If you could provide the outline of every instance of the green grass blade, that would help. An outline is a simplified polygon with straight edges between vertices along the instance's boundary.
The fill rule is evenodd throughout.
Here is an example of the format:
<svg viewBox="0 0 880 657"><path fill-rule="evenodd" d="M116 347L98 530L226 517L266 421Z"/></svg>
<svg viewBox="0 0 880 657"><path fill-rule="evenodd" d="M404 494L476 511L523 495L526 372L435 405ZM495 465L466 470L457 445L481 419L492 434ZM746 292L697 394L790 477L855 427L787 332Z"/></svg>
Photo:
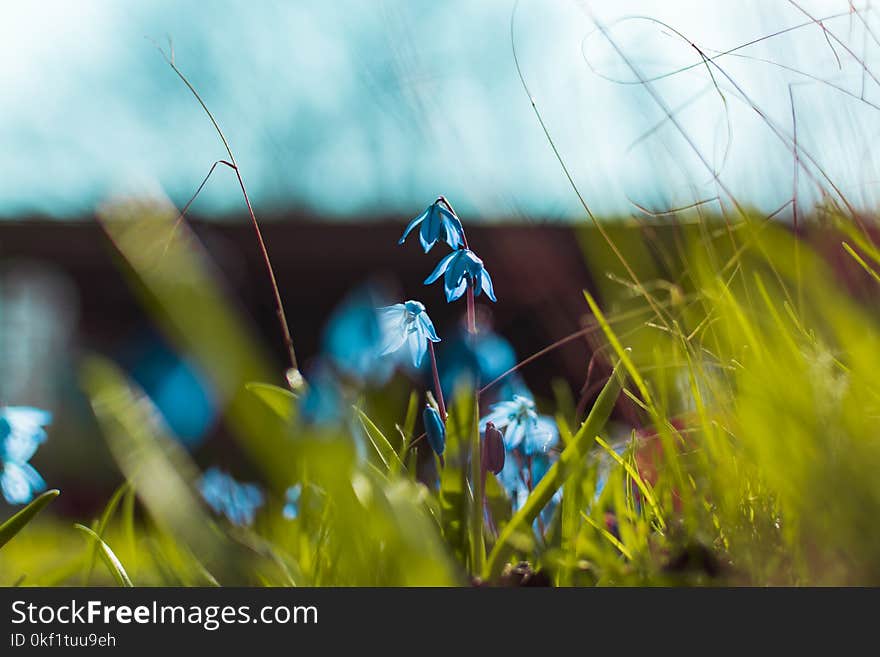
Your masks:
<svg viewBox="0 0 880 657"><path fill-rule="evenodd" d="M392 466L398 470L405 469L399 455L385 435L369 417L366 413L359 408L354 407L358 415L371 443L381 460L387 470L392 470Z"/></svg>
<svg viewBox="0 0 880 657"><path fill-rule="evenodd" d="M0 526L0 549L7 543L30 522L46 506L60 494L60 490L53 489L43 493L35 499L29 504L10 518Z"/></svg>
<svg viewBox="0 0 880 657"><path fill-rule="evenodd" d="M629 462L624 459L606 442L597 435L594 439L612 459L624 468L626 472L639 489L643 497L650 507L658 524L661 529L666 529L666 524L651 488L640 475L637 469Z"/></svg>
<svg viewBox="0 0 880 657"><path fill-rule="evenodd" d="M123 533L125 537L129 555L131 555L129 565L134 569L133 572L137 573L139 564L137 547L137 543L135 521L135 512L136 494L133 486L129 486L123 498L122 504L121 517L123 528Z"/></svg>
<svg viewBox="0 0 880 657"><path fill-rule="evenodd" d="M603 331L606 337L638 389L646 406L653 411L654 405L646 383L631 359L629 350L623 347L598 305L589 292L584 291L584 295L593 314Z"/></svg>
<svg viewBox="0 0 880 657"><path fill-rule="evenodd" d="M96 534L100 537L104 536L108 525L125 494L132 488L127 481L118 487L107 504L101 517L93 528ZM98 545L94 544L85 579L86 586L87 585L93 571L98 554Z"/></svg>
<svg viewBox="0 0 880 657"><path fill-rule="evenodd" d="M103 541L99 535L89 528L80 524L75 524L74 527L88 536L97 544L103 561L120 586L125 587L134 587L128 575L119 559L107 544Z"/></svg>
<svg viewBox="0 0 880 657"><path fill-rule="evenodd" d="M846 242L842 242L842 246L847 253L869 274L870 274L875 281L880 282L880 275Z"/></svg>
<svg viewBox="0 0 880 657"><path fill-rule="evenodd" d="M587 514L581 511L582 518L595 529L617 549L625 557L630 560L633 558L631 553L621 541L605 528L603 527Z"/></svg>
<svg viewBox="0 0 880 657"><path fill-rule="evenodd" d="M420 395L414 389L410 394L405 419L402 427L398 424L398 430L401 436L401 444L398 452L398 456L401 462L406 464L410 451L410 442L413 438L416 423L419 413L419 407Z"/></svg>
<svg viewBox="0 0 880 657"><path fill-rule="evenodd" d="M522 531L527 531L538 515L588 452L593 440L606 423L610 416L622 388L622 363L618 362L608 381L600 393L587 418L569 444L563 451L557 461L539 482L523 506L502 530L490 555L484 571L486 579L493 580L499 576L507 559L513 551L516 533Z"/></svg>

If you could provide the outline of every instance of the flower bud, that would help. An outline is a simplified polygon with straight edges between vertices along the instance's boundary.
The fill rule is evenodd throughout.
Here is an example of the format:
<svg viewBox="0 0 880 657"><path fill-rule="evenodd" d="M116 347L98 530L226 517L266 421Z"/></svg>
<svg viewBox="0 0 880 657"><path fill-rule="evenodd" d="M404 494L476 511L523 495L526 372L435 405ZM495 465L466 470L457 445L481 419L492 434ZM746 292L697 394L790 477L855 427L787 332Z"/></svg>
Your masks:
<svg viewBox="0 0 880 657"><path fill-rule="evenodd" d="M445 426L438 411L432 406L426 405L423 414L423 421L428 442L435 453L442 456L445 449Z"/></svg>
<svg viewBox="0 0 880 657"><path fill-rule="evenodd" d="M505 460L505 452L502 435L493 422L487 422L484 434L484 439L482 445L482 460L483 468L496 474L500 473L503 468Z"/></svg>

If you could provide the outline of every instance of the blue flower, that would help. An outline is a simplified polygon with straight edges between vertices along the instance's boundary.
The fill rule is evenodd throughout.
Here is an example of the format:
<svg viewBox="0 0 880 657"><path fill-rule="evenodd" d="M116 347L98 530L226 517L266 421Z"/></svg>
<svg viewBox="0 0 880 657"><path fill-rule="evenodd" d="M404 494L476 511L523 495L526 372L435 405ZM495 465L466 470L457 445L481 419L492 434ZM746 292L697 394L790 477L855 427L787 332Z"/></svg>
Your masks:
<svg viewBox="0 0 880 657"><path fill-rule="evenodd" d="M28 462L38 448L47 438L44 427L50 423L52 418L51 414L39 409L27 407L5 407L0 410L0 462L2 469L0 476L0 488L6 501L11 504L25 504L31 501L35 493L42 491L45 487L45 483L40 475Z"/></svg>
<svg viewBox="0 0 880 657"><path fill-rule="evenodd" d="M425 311L424 305L417 301L412 300L378 309L384 338L381 355L387 355L397 351L406 343L415 368L419 368L427 350L427 341L440 342L431 320Z"/></svg>
<svg viewBox="0 0 880 657"><path fill-rule="evenodd" d="M442 205L442 201L439 197L434 203L418 216L410 221L398 243L402 245L410 233L416 226L421 225L419 236L423 248L426 254L438 240L443 240L453 249L458 249L464 240L463 227L458 217Z"/></svg>
<svg viewBox="0 0 880 657"><path fill-rule="evenodd" d="M380 357L383 337L376 308L379 304L377 296L370 288L361 288L348 295L334 311L329 320L323 336L323 352L337 370L350 377L360 380L367 380L381 384L389 378L393 370L393 364Z"/></svg>
<svg viewBox="0 0 880 657"><path fill-rule="evenodd" d="M479 429L483 432L490 421L499 429L504 429L504 443L508 450L517 449L527 456L546 453L558 440L558 430L552 417L537 415L534 401L528 397L514 394L513 400L493 404L488 415L481 420Z"/></svg>
<svg viewBox="0 0 880 657"><path fill-rule="evenodd" d="M240 483L226 473L216 468L210 468L203 475L199 485L201 494L206 503L217 513L225 516L231 523L241 526L248 526L252 524L257 510L264 503L264 496L261 490L256 484L248 483Z"/></svg>
<svg viewBox="0 0 880 657"><path fill-rule="evenodd" d="M501 471L498 475L498 481L507 492L511 499L514 512L522 508L530 494L530 485L532 491L549 470L553 463L548 455L539 454L526 462L516 454L509 454ZM540 513L541 522L546 526L551 520L552 516L562 499L562 490L560 487ZM541 532L541 523L536 519L534 525L536 531Z"/></svg>
<svg viewBox="0 0 880 657"><path fill-rule="evenodd" d="M432 406L426 405L423 414L423 421L428 442L435 453L441 457L445 449L445 426L438 411Z"/></svg>
<svg viewBox="0 0 880 657"><path fill-rule="evenodd" d="M448 303L462 297L469 283L473 285L475 294L479 295L482 290L494 303L496 300L490 275L484 267L483 261L468 249L459 249L444 257L424 282L425 286L431 284L444 275L444 286Z"/></svg>
<svg viewBox="0 0 880 657"><path fill-rule="evenodd" d="M302 491L302 484L297 484L288 488L285 494L285 505L282 512L283 516L288 519L294 519L298 517L299 513L299 504Z"/></svg>
<svg viewBox="0 0 880 657"><path fill-rule="evenodd" d="M516 353L508 341L484 325L476 335L472 336L463 329L453 334L450 338L445 337L439 365L443 390L453 390L460 380L472 381L476 379L484 383L491 382L515 366L517 362ZM510 399L515 394L527 393L527 389L517 372L512 372L501 381L493 385L481 395L481 399L485 399L487 403Z"/></svg>

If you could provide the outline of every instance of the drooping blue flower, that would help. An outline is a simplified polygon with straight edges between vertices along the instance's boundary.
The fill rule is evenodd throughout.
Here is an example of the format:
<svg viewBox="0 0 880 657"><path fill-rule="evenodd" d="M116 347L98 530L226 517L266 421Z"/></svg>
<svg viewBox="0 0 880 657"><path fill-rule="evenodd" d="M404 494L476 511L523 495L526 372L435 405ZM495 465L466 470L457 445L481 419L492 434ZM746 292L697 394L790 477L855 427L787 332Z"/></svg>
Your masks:
<svg viewBox="0 0 880 657"><path fill-rule="evenodd" d="M496 299L491 278L481 259L469 249L459 249L449 254L442 259L431 274L425 279L424 284L428 285L436 281L440 276L444 276L444 285L447 301L451 302L461 297L465 292L469 284L473 285L475 294L479 295L483 291L494 303Z"/></svg>
<svg viewBox="0 0 880 657"><path fill-rule="evenodd" d="M328 321L323 337L322 346L325 357L330 360L338 371L357 380L365 380L379 384L384 383L390 376L393 370L393 364L386 359L381 358L383 336L376 307L380 305L378 295L370 288L362 287L349 294L335 310Z"/></svg>
<svg viewBox="0 0 880 657"><path fill-rule="evenodd" d="M382 355L387 355L397 351L406 343L413 363L416 368L420 367L422 361L427 350L427 341L440 342L431 320L425 310L425 306L417 301L412 300L379 309L380 323L383 335Z"/></svg>
<svg viewBox="0 0 880 657"><path fill-rule="evenodd" d="M432 449L438 456L442 456L445 449L445 426L438 411L432 405L426 405L423 414L423 421L428 442Z"/></svg>
<svg viewBox="0 0 880 657"><path fill-rule="evenodd" d="M420 225L419 238L425 253L429 251L437 241L443 240L453 249L458 249L464 240L462 225L458 217L442 204L442 200L439 198L422 213L410 221L398 243L403 244L410 233L415 227Z"/></svg>
<svg viewBox="0 0 880 657"><path fill-rule="evenodd" d="M228 474L213 466L203 474L199 486L200 492L204 500L216 513L224 515L231 523L241 526L248 526L252 524L257 511L264 501L263 491L256 484L248 483L240 483Z"/></svg>
<svg viewBox="0 0 880 657"><path fill-rule="evenodd" d="M288 519L296 519L299 514L299 504L302 491L302 484L297 484L287 488L285 495L285 504L282 511L283 516Z"/></svg>
<svg viewBox="0 0 880 657"><path fill-rule="evenodd" d="M558 431L555 421L550 417L537 414L535 404L531 398L521 395L514 395L513 400L493 404L488 415L481 420L480 429L484 432L488 423L492 422L498 429L504 429L504 445L510 450L517 449L527 456L546 453L558 440Z"/></svg>
<svg viewBox="0 0 880 657"><path fill-rule="evenodd" d="M0 475L0 488L6 501L11 504L25 504L31 501L36 493L41 492L45 487L45 483L40 475L28 462L38 448L47 438L45 428L51 421L52 417L50 413L39 409L28 407L5 407L0 410L0 464L2 468Z"/></svg>
<svg viewBox="0 0 880 657"><path fill-rule="evenodd" d="M438 354L441 380L444 390L452 390L462 381L472 382L478 381L484 384L491 382L515 366L517 362L516 352L508 341L485 325L480 325L477 335L471 335L462 327L449 337L444 336L443 347ZM488 403L511 399L514 394L528 393L526 386L517 372L513 372L481 394L481 399Z"/></svg>

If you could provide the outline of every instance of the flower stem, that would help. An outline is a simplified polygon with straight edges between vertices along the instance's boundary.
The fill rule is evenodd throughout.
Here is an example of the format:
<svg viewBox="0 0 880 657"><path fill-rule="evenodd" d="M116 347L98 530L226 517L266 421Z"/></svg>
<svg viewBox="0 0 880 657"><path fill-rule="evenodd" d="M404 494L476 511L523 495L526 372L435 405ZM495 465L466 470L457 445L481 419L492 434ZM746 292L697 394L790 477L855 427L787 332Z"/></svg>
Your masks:
<svg viewBox="0 0 880 657"><path fill-rule="evenodd" d="M477 568L481 566L485 558L485 544L483 534L483 509L488 506L485 497L485 473L483 463L481 438L479 428L480 405L479 370L475 370L474 375L474 400L473 437L471 447L472 471L472 479L475 489L474 494L475 504L471 512L479 516L476 525L476 534L471 539L477 543L474 547L475 561L473 566L476 573L480 572ZM476 323L474 293L475 281L469 279L466 292L468 332L472 351L476 349Z"/></svg>
<svg viewBox="0 0 880 657"><path fill-rule="evenodd" d="M427 339L429 353L431 364L434 390L442 421L445 423L447 419L447 413L443 393L440 382L436 356L433 341Z"/></svg>

